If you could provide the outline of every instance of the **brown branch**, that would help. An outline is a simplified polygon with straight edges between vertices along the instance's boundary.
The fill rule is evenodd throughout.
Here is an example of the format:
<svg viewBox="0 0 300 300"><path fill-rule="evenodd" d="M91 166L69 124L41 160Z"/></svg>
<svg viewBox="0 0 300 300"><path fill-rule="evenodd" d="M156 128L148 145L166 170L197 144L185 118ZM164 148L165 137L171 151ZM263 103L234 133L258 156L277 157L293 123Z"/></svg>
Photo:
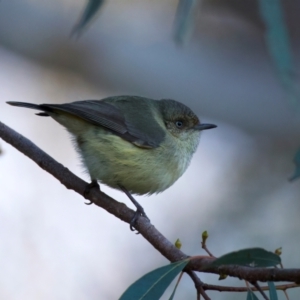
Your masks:
<svg viewBox="0 0 300 300"><path fill-rule="evenodd" d="M259 291L261 295L262 295L265 300L269 300L268 296L267 296L257 282L252 282L251 284L255 287L257 291ZM251 289L252 291L252 288Z"/></svg>
<svg viewBox="0 0 300 300"><path fill-rule="evenodd" d="M210 257L215 257L209 250L207 247L206 242L208 238L208 232L206 231L205 230L202 234L202 239L201 243L202 249L203 249L207 252Z"/></svg>
<svg viewBox="0 0 300 300"><path fill-rule="evenodd" d="M35 162L43 169L59 180L66 188L71 189L83 196L87 183L75 175L39 148L29 140L2 123L0 121L0 137L5 141L10 144ZM257 281L287 281L300 283L300 269L281 269L271 268L273 269L233 266L212 267L208 265L216 258L208 257L202 257L200 258L191 260L185 270L189 270L220 274L225 274L252 282ZM144 238L164 256L171 262L179 261L188 257L187 255L175 247L175 245L168 240L145 218L142 217L138 219L136 228ZM133 216L134 211L130 209L124 204L113 199L104 193L96 189L92 189L87 198L100 207L104 209L118 218L123 221L129 223Z"/></svg>
<svg viewBox="0 0 300 300"><path fill-rule="evenodd" d="M31 159L43 169L52 175L68 188L73 190L84 197L84 192L88 183L87 183L78 177L61 164L56 161L46 153L26 138L7 126L0 122L0 137L5 141L10 144ZM155 228L146 218L140 217L137 222L136 229L161 253L172 262L178 261L187 258L188 256L179 250L158 231ZM99 190L95 189L92 189L86 198L91 201L96 205L104 209L123 221L129 223L133 216L134 211L128 208L124 203L120 203Z"/></svg>
<svg viewBox="0 0 300 300"><path fill-rule="evenodd" d="M203 283L203 289L206 290L211 290L223 292L247 292L249 289L246 287L238 287L226 286L214 285ZM276 290L286 291L288 289L300 287L300 285L293 283L290 284L276 285ZM266 286L262 286L261 289L265 291L268 291L270 287ZM258 290L254 287L252 287L251 289L252 291L256 291Z"/></svg>
<svg viewBox="0 0 300 300"><path fill-rule="evenodd" d="M287 281L291 282L300 283L300 269L287 269L265 268L259 268L236 266L232 265L217 267L208 267L201 270L201 266L203 265L203 261L195 261L192 265L193 270L199 270L203 272L221 274L226 274L230 276L236 277L240 279L244 279L250 282L255 281L255 280L264 282L269 281Z"/></svg>
<svg viewBox="0 0 300 300"><path fill-rule="evenodd" d="M202 295L205 300L211 300L207 294L206 293L203 287L204 284L197 275L194 271L190 271L190 269L187 273L191 278L193 281L195 285L195 287L197 291L197 295Z"/></svg>

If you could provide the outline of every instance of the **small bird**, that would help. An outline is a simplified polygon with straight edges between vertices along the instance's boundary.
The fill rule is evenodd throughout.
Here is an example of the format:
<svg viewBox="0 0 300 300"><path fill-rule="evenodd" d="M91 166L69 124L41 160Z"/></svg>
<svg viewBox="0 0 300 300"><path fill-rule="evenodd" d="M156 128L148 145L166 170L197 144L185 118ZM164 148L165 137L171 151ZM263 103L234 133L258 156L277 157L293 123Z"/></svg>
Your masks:
<svg viewBox="0 0 300 300"><path fill-rule="evenodd" d="M167 189L185 172L198 145L201 131L217 127L212 124L201 124L198 118L191 109L179 102L169 99L155 100L137 96L114 96L99 100L87 100L61 104L35 104L20 102L6 102L11 105L40 110L39 116L49 116L65 127L72 136L83 163L90 175L91 181L87 188L87 193L91 187L98 186L98 181L109 186L124 191L136 207L136 211L130 223L130 229L135 231L135 225L139 216L147 217L141 205L133 198L132 194L138 195L159 193Z"/></svg>

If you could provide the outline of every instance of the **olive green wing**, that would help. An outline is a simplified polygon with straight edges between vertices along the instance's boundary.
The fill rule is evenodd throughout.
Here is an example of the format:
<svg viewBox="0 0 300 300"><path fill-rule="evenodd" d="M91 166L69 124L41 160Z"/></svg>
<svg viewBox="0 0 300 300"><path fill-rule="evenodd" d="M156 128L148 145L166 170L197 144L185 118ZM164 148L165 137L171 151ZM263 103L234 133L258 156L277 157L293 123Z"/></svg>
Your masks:
<svg viewBox="0 0 300 300"><path fill-rule="evenodd" d="M104 127L115 134L139 147L146 148L155 148L159 146L163 139L164 134L162 129L157 125L154 132L149 124L136 124L138 119L139 119L149 112L137 108L132 110L136 118L136 121L133 114L126 112L126 101L123 103L121 108L117 108L117 102L110 103L102 100L85 100L62 104L44 104L38 105L29 103L17 102L8 102L10 105L26 107L43 111L37 115L46 116L52 113L62 111L78 117L96 126ZM127 106L133 103L127 102Z"/></svg>

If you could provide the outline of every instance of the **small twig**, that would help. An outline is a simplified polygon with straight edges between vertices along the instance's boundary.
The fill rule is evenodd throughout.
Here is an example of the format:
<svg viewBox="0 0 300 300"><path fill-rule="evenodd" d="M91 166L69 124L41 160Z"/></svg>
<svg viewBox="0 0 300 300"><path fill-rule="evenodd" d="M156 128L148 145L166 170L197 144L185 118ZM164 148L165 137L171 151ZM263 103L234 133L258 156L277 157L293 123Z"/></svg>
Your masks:
<svg viewBox="0 0 300 300"><path fill-rule="evenodd" d="M215 257L208 249L206 245L202 245L202 248L207 252L210 257Z"/></svg>
<svg viewBox="0 0 300 300"><path fill-rule="evenodd" d="M250 290L252 290L250 286L248 281L246 280L245 279L245 283L247 287L247 291Z"/></svg>
<svg viewBox="0 0 300 300"><path fill-rule="evenodd" d="M268 296L267 296L256 281L255 282L251 282L251 283L257 290L258 291L259 291L265 300L269 300Z"/></svg>
<svg viewBox="0 0 300 300"><path fill-rule="evenodd" d="M258 285L256 281L255 282L251 282L251 283L255 288L255 290L260 292L264 298L265 300L269 300L268 298L259 285ZM249 290L254 291L254 289L250 287L249 282L245 280L245 283L247 287L248 292Z"/></svg>
<svg viewBox="0 0 300 300"><path fill-rule="evenodd" d="M201 244L202 248L203 249L207 252L210 257L215 257L209 250L206 245L206 240L207 242L208 236L209 236L207 231L204 231L202 234L202 240Z"/></svg>
<svg viewBox="0 0 300 300"><path fill-rule="evenodd" d="M287 300L289 300L289 297L286 290L283 290L283 292L285 295Z"/></svg>
<svg viewBox="0 0 300 300"><path fill-rule="evenodd" d="M184 272L182 271L179 276L176 283L172 293L173 297L176 291L180 281L181 281L182 275L183 277Z"/></svg>
<svg viewBox="0 0 300 300"><path fill-rule="evenodd" d="M205 300L211 300L203 288L203 284L199 277L198 277L194 271L186 271L186 273L190 276L194 283L197 291L198 293L197 295L200 297L201 294Z"/></svg>

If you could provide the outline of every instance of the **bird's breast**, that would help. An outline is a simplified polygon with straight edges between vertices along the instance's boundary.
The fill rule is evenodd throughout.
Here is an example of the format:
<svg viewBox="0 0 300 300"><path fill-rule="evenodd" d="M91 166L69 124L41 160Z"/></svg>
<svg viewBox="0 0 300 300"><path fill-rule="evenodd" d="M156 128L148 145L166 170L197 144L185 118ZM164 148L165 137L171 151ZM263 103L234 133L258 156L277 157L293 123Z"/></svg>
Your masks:
<svg viewBox="0 0 300 300"><path fill-rule="evenodd" d="M92 178L97 180L114 188L118 188L118 185L122 185L130 192L136 194L150 194L162 192L173 184L185 171L189 164L192 154L187 151L179 145L167 140L162 143L159 147L150 149L140 148L117 136L104 131L91 138L87 134L79 139L78 147L84 164L88 170Z"/></svg>

